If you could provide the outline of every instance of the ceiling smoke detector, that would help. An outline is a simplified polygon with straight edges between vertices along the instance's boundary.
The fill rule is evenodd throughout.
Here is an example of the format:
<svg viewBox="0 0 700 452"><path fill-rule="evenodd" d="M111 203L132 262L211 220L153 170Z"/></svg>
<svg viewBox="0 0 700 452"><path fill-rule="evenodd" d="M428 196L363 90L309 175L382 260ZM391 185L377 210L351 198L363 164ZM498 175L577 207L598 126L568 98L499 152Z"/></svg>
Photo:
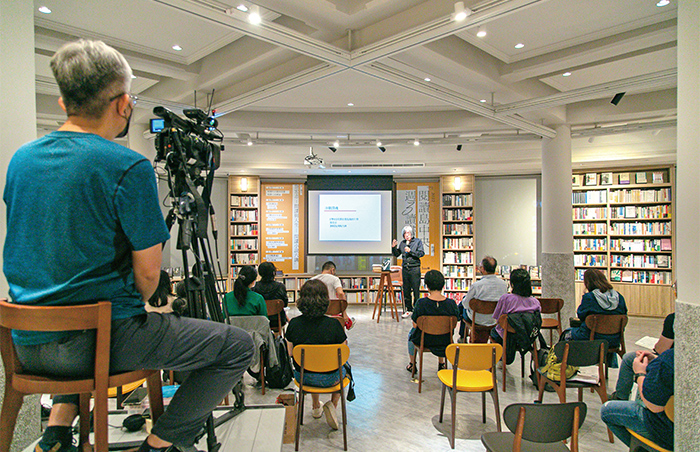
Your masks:
<svg viewBox="0 0 700 452"><path fill-rule="evenodd" d="M312 167L317 166L322 169L325 168L324 162L323 159L316 155L313 151L313 147L309 147L309 155L307 155L304 159L304 165Z"/></svg>

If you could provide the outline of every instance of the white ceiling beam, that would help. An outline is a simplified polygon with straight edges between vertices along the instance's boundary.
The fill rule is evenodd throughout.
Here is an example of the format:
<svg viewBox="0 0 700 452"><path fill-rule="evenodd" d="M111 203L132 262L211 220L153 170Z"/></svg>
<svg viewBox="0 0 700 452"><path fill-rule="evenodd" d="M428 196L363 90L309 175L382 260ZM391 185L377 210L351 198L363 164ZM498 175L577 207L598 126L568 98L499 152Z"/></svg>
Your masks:
<svg viewBox="0 0 700 452"><path fill-rule="evenodd" d="M645 75L618 80L551 95L502 105L495 107L496 116L519 114L527 111L538 110L577 102L602 98L614 94L630 90L653 89L667 88L677 85L677 68L674 68Z"/></svg>
<svg viewBox="0 0 700 452"><path fill-rule="evenodd" d="M441 87L435 83L428 83L416 77L377 62L355 69L363 73L420 93L465 110L507 125L545 137L554 139L556 132L552 129L521 118L506 116L496 116L494 109L481 103L477 100L471 99L451 90Z"/></svg>

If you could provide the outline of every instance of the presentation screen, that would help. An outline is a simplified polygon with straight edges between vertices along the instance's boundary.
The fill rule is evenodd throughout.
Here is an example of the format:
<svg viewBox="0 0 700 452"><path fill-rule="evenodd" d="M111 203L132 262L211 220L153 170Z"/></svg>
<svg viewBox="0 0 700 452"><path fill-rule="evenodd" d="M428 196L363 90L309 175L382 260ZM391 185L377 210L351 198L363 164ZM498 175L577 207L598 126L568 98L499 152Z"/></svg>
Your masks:
<svg viewBox="0 0 700 452"><path fill-rule="evenodd" d="M392 191L338 191L322 190L318 191L308 190L308 221L308 253L313 254L385 254L391 251Z"/></svg>

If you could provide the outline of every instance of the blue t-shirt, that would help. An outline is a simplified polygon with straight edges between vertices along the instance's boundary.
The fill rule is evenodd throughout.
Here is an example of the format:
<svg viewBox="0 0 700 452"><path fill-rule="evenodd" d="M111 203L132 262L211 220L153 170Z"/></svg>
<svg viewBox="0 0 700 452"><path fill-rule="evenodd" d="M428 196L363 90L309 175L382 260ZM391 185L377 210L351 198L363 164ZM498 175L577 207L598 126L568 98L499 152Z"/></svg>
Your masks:
<svg viewBox="0 0 700 452"><path fill-rule="evenodd" d="M74 132L56 131L23 146L15 153L9 165L3 199L7 206L7 233L4 248L4 272L10 287L10 296L14 302L31 305L73 305L105 300L112 301L112 318L116 320L144 313L144 303L135 286L131 253L165 242L169 236L159 205L153 168L146 158L132 150L93 134ZM50 342L72 334L13 331L15 343L29 345Z"/></svg>
<svg viewBox="0 0 700 452"><path fill-rule="evenodd" d="M647 374L643 381L642 388L644 398L654 405L661 406L665 406L674 392L674 347L661 354L650 362L647 366L646 370ZM643 414L644 418L644 422L654 441L661 446L673 451L674 424L663 411L659 413L654 413L648 409L644 409Z"/></svg>

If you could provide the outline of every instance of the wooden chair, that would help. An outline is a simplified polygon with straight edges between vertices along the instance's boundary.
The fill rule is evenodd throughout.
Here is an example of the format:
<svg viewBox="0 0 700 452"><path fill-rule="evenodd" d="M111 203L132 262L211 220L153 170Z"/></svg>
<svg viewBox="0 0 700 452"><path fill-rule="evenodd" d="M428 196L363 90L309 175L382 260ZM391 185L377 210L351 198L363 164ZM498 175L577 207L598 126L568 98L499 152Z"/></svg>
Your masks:
<svg viewBox="0 0 700 452"><path fill-rule="evenodd" d="M658 452L671 452L660 446L651 440L642 436L628 428L627 430L631 434L629 452L649 452L653 451ZM664 412L671 421L674 422L674 396L671 396L664 408Z"/></svg>
<svg viewBox="0 0 700 452"><path fill-rule="evenodd" d="M438 372L438 377L442 384L441 400L439 422L442 423L446 390L449 390L451 398L451 430L450 441L451 449L455 448L456 397L458 392L482 392L482 422L486 423L485 393L489 392L492 397L495 409L497 429L500 433L501 427L500 412L498 398L498 388L495 367L497 362L503 354L503 348L498 344L450 344L446 350L446 358L453 365L453 369L443 369Z"/></svg>
<svg viewBox="0 0 700 452"><path fill-rule="evenodd" d="M620 343L618 347L612 348L608 347L605 364L605 378L608 379L608 356L613 353L617 353L621 359L626 352L624 334L624 330L628 322L628 315L610 315L595 314L586 316L585 320L586 326L591 330L590 340L594 340L596 334L605 334L607 335L620 334Z"/></svg>
<svg viewBox="0 0 700 452"><path fill-rule="evenodd" d="M80 394L80 448L89 449L90 414L89 409L91 393L95 399L94 410L95 452L108 452L108 388L126 385L130 382L147 378L151 413L154 423L163 412L160 372L153 370L140 370L109 376L111 324L111 303L104 301L95 304L60 307L27 306L0 301L0 349L5 370L5 391L0 422L0 451L5 452L9 450L18 413L25 395L32 394ZM95 368L94 377L85 379L54 378L25 374L17 358L11 335L11 329L30 331L70 331L96 329Z"/></svg>
<svg viewBox="0 0 700 452"><path fill-rule="evenodd" d="M546 330L547 328L550 332L550 346L553 346L553 330L557 330L560 336L562 334L561 311L563 307L564 303L563 299L557 298L538 298L541 308L541 314L556 314L557 318L542 317L542 323L541 330Z"/></svg>
<svg viewBox="0 0 700 452"><path fill-rule="evenodd" d="M270 316L277 315L277 326L271 325L271 329L276 335L284 337L284 332L281 320L281 316L284 315L284 302L278 298L274 300L266 300L267 313L268 317Z"/></svg>
<svg viewBox="0 0 700 452"><path fill-rule="evenodd" d="M449 334L450 338L450 343L452 343L452 336L458 321L457 317L449 316L419 316L416 322L417 328L421 329L421 341L419 347L414 347L414 357L413 362L416 363L416 355L420 354L419 375L418 392L421 393L422 384L423 354L425 350L424 342L425 338L425 334L438 335L442 335ZM415 364L412 370L412 378L415 378Z"/></svg>
<svg viewBox="0 0 700 452"><path fill-rule="evenodd" d="M503 392L506 392L506 355L505 350L507 350L507 346L508 334L515 334L516 332L514 328L508 323L508 314L504 314L499 317L498 323L504 331L503 338L503 343L502 345L504 350L502 367L503 377ZM521 378L525 378L525 353L521 353ZM537 361L536 357L537 355L537 344L536 346L537 336L533 342L532 356L536 363Z"/></svg>
<svg viewBox="0 0 700 452"><path fill-rule="evenodd" d="M587 413L587 408L584 402L573 402L564 404L532 404L520 403L509 405L504 411L503 415L505 424L511 432L486 433L481 436L481 440L488 452L497 452L546 451L578 452L578 435ZM563 442L571 437L570 450Z"/></svg>
<svg viewBox="0 0 700 452"><path fill-rule="evenodd" d="M553 349L558 362L561 362L561 381L555 381L548 378L540 367L537 372L539 393L537 401L541 403L546 383L550 385L558 395L561 403L566 403L566 388L578 388L578 401L583 401L583 388L590 388L598 393L602 403L608 401L604 371L604 363L607 353L607 341L601 340L593 340L591 341L562 341L556 344ZM577 381L571 381L577 377L565 378L567 365L583 367L598 365L598 383L588 383ZM608 429L609 441L613 444L614 440L612 432Z"/></svg>
<svg viewBox="0 0 700 452"><path fill-rule="evenodd" d="M475 343L477 331L482 331L482 334L488 335L495 326L495 324L491 326L480 325L475 323L475 315L471 315L471 323L467 323L464 331L465 335L461 340L466 343L467 328L469 331L469 343ZM490 315L494 313L498 301L487 301L475 299L469 300L469 308L475 313Z"/></svg>
<svg viewBox="0 0 700 452"><path fill-rule="evenodd" d="M348 377L342 378L341 370L349 357L349 347L345 344L333 344L329 345L299 345L294 347L293 352L294 361L300 366L300 377L298 381L294 380L299 389L299 396L295 442L295 451L299 451L300 428L303 424L304 402L304 396L308 393L325 394L340 393L342 416L344 450L347 451L347 418L344 388L351 383ZM304 381L306 372L337 372L341 382L333 387L323 388L306 385Z"/></svg>
<svg viewBox="0 0 700 452"><path fill-rule="evenodd" d="M348 303L346 300L334 299L330 299L329 305L327 310L326 315L336 318L340 322L343 327L345 327L345 321L342 315L347 309Z"/></svg>

